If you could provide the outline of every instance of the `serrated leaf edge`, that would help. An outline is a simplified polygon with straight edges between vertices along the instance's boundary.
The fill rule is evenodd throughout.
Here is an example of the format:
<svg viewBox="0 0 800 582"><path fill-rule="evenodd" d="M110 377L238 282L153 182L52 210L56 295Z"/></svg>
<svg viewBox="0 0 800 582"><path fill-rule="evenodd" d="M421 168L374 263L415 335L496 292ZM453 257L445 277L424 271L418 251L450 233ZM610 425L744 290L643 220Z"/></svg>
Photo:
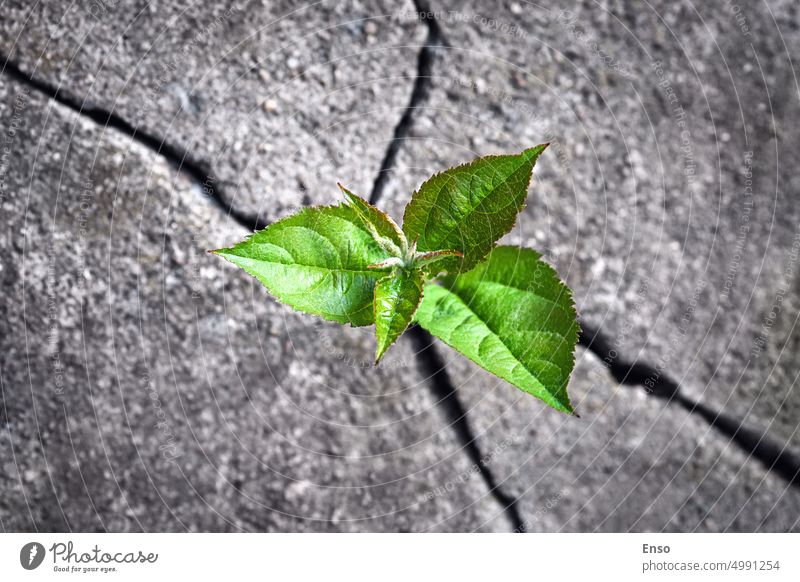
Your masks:
<svg viewBox="0 0 800 582"><path fill-rule="evenodd" d="M527 206L527 193L530 188L533 178L533 170L539 157L549 146L551 142L547 142L526 149L518 154L493 154L476 158L468 162L434 173L423 182L418 189L413 192L411 199L404 209L403 222L404 227L406 223L406 216L415 199L424 185L428 182L439 176L448 172L465 169L472 165L489 160L504 157L520 156L530 151L540 149L535 155L531 173L525 186L526 196L512 223L492 244L484 259L498 246L498 242L516 226L519 216ZM484 261L480 260L468 270L471 270ZM465 273L470 271L462 271L460 270L455 273Z"/></svg>
<svg viewBox="0 0 800 582"><path fill-rule="evenodd" d="M382 353L378 354L377 349L376 350L376 357L374 365L377 366L390 347L403 335L414 322L414 318L423 300L426 284L425 279L420 272L421 286L419 298L416 306L409 319L409 322L406 327L397 337L394 341L385 347ZM377 329L377 299L375 296L380 282L396 276L395 274L390 274L376 282L373 292L373 318ZM376 341L377 339L377 332L376 334Z"/></svg>
<svg viewBox="0 0 800 582"><path fill-rule="evenodd" d="M577 343L581 332L581 327L577 315L577 309L574 299L572 290L561 278L556 269L545 260L542 254L534 249L512 245L496 245L493 249L504 248L533 252L537 261L547 268L558 283L560 289L559 298L563 292L567 306L562 305L555 301L540 295L536 295L552 303L556 306L566 311L572 321L569 332L574 332L574 338L554 332L565 340L572 344L571 355L571 365L564 391L569 410L562 410L545 401L544 403L561 412L580 418L571 400L568 389L569 381L575 368ZM460 354L491 374L503 380L516 388L521 389L480 364L437 335L436 337L441 341ZM463 304L465 308L473 314L479 321L484 322L457 294L444 285L434 282L428 282L423 289L430 285L436 285L445 289ZM472 271L486 264L491 251L485 259L477 264L470 271L463 273L453 273L448 275L448 279L466 275ZM527 291L518 287L490 281L495 284L518 290ZM483 322L487 329L499 340L498 334ZM545 387L546 392L556 399L550 391ZM424 328L421 322L416 322ZM540 384L545 385L537 378ZM515 359L518 357L512 353ZM506 345L500 340L504 346ZM557 364L553 364L560 368Z"/></svg>
<svg viewBox="0 0 800 582"><path fill-rule="evenodd" d="M258 234L263 231L276 226L282 222L313 211L318 211L326 209L340 209L348 207L345 203L330 205L313 205L307 206L292 214L286 216L276 221L264 228L249 234L232 246L209 250L208 252L219 256L238 268L244 271L242 267L234 262L229 256L242 257L234 253L225 251L232 251L236 246L245 244ZM288 304L277 296L270 287L246 271L248 275L252 277L265 289L269 292L269 296L277 303L285 306L293 311L342 325L348 325L354 328L359 327L365 327L374 323L356 324L351 321L341 321L331 314L312 313ZM376 284L382 274L380 271L362 271L366 275L372 277L374 272ZM359 314L374 307L366 305L352 314ZM363 229L363 223L359 222L348 221Z"/></svg>
<svg viewBox="0 0 800 582"><path fill-rule="evenodd" d="M362 215L361 209L358 208L355 203L357 201L362 203L378 214L393 230L401 244L400 252L404 251L403 245L407 246L407 241L404 233L397 223L392 218L389 214L385 212L365 199L355 194L347 188L342 183L337 182L338 187L349 201L348 205L355 211L367 228L374 226L368 217Z"/></svg>

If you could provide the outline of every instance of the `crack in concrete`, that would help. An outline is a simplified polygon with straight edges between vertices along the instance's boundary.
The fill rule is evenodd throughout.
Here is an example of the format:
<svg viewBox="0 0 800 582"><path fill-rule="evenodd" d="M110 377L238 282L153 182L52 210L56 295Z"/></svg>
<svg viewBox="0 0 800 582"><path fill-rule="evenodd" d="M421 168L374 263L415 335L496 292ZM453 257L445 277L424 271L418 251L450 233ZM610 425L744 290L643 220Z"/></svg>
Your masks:
<svg viewBox="0 0 800 582"><path fill-rule="evenodd" d="M468 415L446 370L446 365L434 343L434 338L420 326L414 326L405 333L413 343L419 366L429 385L437 404L442 410L447 420L454 431L466 455L479 472L494 499L500 504L514 532L523 532L526 526L517 506L518 500L504 491L485 462L485 458L478 444L477 439L469 423Z"/></svg>
<svg viewBox="0 0 800 582"><path fill-rule="evenodd" d="M762 463L767 470L778 475L794 486L800 486L800 457L774 441L768 435L744 426L742 422L684 395L677 383L648 364L610 357L612 342L598 331L583 324L579 343L603 361L614 379L622 385L644 385L650 379L654 387L647 392L701 417L745 452ZM62 105L104 127L109 127L123 133L167 160L175 169L199 185L220 210L249 231L265 228L269 223L255 216L239 211L222 190L214 174L204 162L192 158L188 152L134 126L113 112L81 102L63 93L61 89L25 73L1 54L4 64L0 74L5 73ZM524 531L524 522L518 508L518 499L505 492L483 460L483 455L469 422L468 415L446 370L445 363L434 344L432 336L422 328L412 327L407 334L415 346L419 365L427 377L430 389L453 429L467 456L475 465L494 499L501 505L515 532ZM443 34L435 19L424 18L428 33L426 42L418 54L417 73L409 102L395 128L372 188L370 202L374 204L381 198L403 142L409 135L418 109L426 99L432 85L435 50L443 45ZM431 12L425 0L414 0L418 12Z"/></svg>
<svg viewBox="0 0 800 582"><path fill-rule="evenodd" d="M404 140L408 137L414 122L414 116L418 107L426 100L433 81L433 66L435 58L435 50L443 44L443 35L437 22L433 19L425 19L428 30L426 42L419 52L417 62L417 72L408 105L394 129L393 136L386 151L372 188L369 200L370 204L375 204L382 196L391 172L395 165L397 156ZM422 0L415 0L415 6L419 12L429 12Z"/></svg>
<svg viewBox="0 0 800 582"><path fill-rule="evenodd" d="M638 361L631 362L620 357L617 350L613 349L613 342L599 331L582 322L579 343L598 357L615 380L622 385L643 387L648 395L664 400L702 418L712 427L728 438L745 453L757 460L769 471L781 477L791 485L800 487L800 457L783 445L773 440L767 433L745 426L743 421L738 420L721 411L693 399L683 393L678 382L660 372L652 365Z"/></svg>
<svg viewBox="0 0 800 582"><path fill-rule="evenodd" d="M604 362L617 382L623 385L644 385L648 379L654 385L647 393L667 400L702 418L751 457L756 458L768 471L778 475L794 486L800 486L800 458L770 438L767 433L745 427L743 423L702 403L693 400L681 392L678 384L670 378L657 372L653 366L639 362L631 363L617 358L609 358L612 342L598 331L584 326L578 342L599 357ZM431 389L445 411L469 458L479 467L482 477L497 501L505 507L508 519L514 524L514 531L523 531L524 523L517 508L517 499L500 490L492 473L481 461L482 456L468 421L468 416L445 369L444 362L432 343L432 335L416 326L408 333L417 348L417 355L421 366L429 375ZM412 127L416 110L425 99L432 84L434 53L435 48L442 45L443 35L435 18L424 18L429 30L426 45L419 54L417 78L409 105L395 130L395 136L388 148L371 193L370 202L374 204L380 199L402 143ZM426 0L413 0L418 12L431 12Z"/></svg>
<svg viewBox="0 0 800 582"><path fill-rule="evenodd" d="M212 172L200 162L192 159L189 153L135 127L126 120L110 111L87 105L62 93L60 87L52 86L24 72L1 54L4 65L0 71L31 87L60 104L104 127L109 127L120 131L164 158L173 166L201 187L215 203L218 208L248 230L261 230L270 224L237 210L222 193ZM477 467L491 494L504 509L515 531L524 531L524 523L516 507L516 500L501 490L491 472L483 461L484 456L480 450L467 418L467 414L444 368L443 361L433 345L431 336L419 327L409 331L422 348L418 355L421 367L429 373L429 384L438 406L442 407L468 457ZM427 39L418 56L417 73L408 106L399 120L372 189L370 201L376 201L380 198L402 142L407 136L413 124L414 113L426 98L430 87L435 48L439 46L443 37L437 22L432 19L425 19L428 29ZM416 0L415 5L420 12L427 11L422 0Z"/></svg>
<svg viewBox="0 0 800 582"><path fill-rule="evenodd" d="M91 120L100 126L114 129L126 135L155 153L163 157L171 166L194 182L199 184L207 195L220 209L242 225L252 230L258 230L268 225L255 216L239 211L219 187L219 181L203 161L192 158L188 152L166 141L135 126L115 113L74 98L64 93L60 87L51 85L40 79L26 73L17 65L9 61L7 57L0 54L0 60L4 63L0 73L5 73L16 80L30 87L54 101Z"/></svg>
<svg viewBox="0 0 800 582"><path fill-rule="evenodd" d="M499 503L514 532L523 532L525 526L517 505L518 500L504 491L485 462L483 454L469 422L468 415L446 370L445 363L433 342L433 337L419 326L414 326L406 333L414 345L418 364L426 378L430 390L462 447L463 451L476 468L493 498ZM419 52L417 62L417 72L408 105L394 129L393 137L386 151L373 185L369 200L371 204L377 203L381 198L403 142L408 136L413 126L415 114L427 98L433 81L433 70L436 49L444 45L444 37L438 22L433 18L423 18L428 30L426 42ZM430 13L430 8L425 0L413 0L417 13Z"/></svg>

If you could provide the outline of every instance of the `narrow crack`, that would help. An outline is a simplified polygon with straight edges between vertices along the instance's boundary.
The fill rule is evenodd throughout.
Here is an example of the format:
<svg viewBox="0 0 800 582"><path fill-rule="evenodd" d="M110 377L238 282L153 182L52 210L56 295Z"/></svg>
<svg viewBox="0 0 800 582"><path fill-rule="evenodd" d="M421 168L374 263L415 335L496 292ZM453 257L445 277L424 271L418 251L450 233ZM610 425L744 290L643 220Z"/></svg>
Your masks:
<svg viewBox="0 0 800 582"><path fill-rule="evenodd" d="M767 470L776 474L793 486L800 486L800 457L773 440L766 434L745 426L734 418L692 399L681 392L679 384L647 363L626 361L613 352L613 341L583 322L579 343L603 361L612 376L620 385L645 387L648 379L653 386L645 390L652 396L663 399L699 416L749 455L761 462ZM200 186L220 210L249 231L265 228L269 223L256 216L239 211L220 187L217 179L206 163L192 158L188 152L138 128L113 112L82 102L63 93L60 88L27 74L0 53L4 65L0 71L103 127L109 127L121 132L165 159L178 171ZM504 492L487 466L468 419L468 415L446 370L444 361L433 342L432 336L422 328L412 327L407 334L415 346L419 366L428 379L429 387L463 447L467 456L475 465L494 498L504 509L507 518L517 532L524 532L524 523L518 508L518 499ZM418 55L416 76L409 103L397 124L372 188L370 202L374 204L381 198L403 142L411 132L416 111L426 100L430 91L436 48L442 46L443 36L436 19L424 18L428 30L427 40ZM426 0L414 0L418 12L430 12Z"/></svg>
<svg viewBox="0 0 800 582"><path fill-rule="evenodd" d="M414 326L406 333L414 345L418 364L437 403L456 435L466 455L477 469L492 496L501 506L515 532L524 532L525 526L517 505L517 499L503 491L486 463L468 419L468 415L446 370L445 362L433 343L433 337L421 327ZM382 196L404 141L411 132L418 109L427 100L432 84L436 49L443 45L444 37L436 18L423 18L428 30L425 44L418 53L416 75L409 102L396 126L373 184L369 200L371 204L376 204ZM417 13L430 13L430 8L425 0L413 0Z"/></svg>
<svg viewBox="0 0 800 582"><path fill-rule="evenodd" d="M396 159L404 140L408 137L414 122L414 116L418 107L426 101L432 84L435 50L442 45L443 35L438 23L434 18L424 18L428 31L425 44L418 53L417 64L417 71L409 102L395 128L392 139L386 151L372 189L369 200L371 204L375 204L381 198L392 171L396 163ZM429 12L429 8L424 0L415 0L414 4L419 13Z"/></svg>
<svg viewBox="0 0 800 582"><path fill-rule="evenodd" d="M652 365L622 359L613 347L613 342L599 331L582 322L582 330L579 343L598 357L607 368L614 379L621 385L643 387L649 395L664 400L702 418L712 427L728 438L743 451L758 461L769 471L779 476L794 486L800 486L800 457L771 438L768 434L745 426L743 421L738 420L708 405L698 402L681 392L680 386L676 381L660 372Z"/></svg>
<svg viewBox="0 0 800 582"><path fill-rule="evenodd" d="M200 185L206 195L225 213L250 230L258 230L268 225L256 216L252 216L236 209L231 201L219 186L219 182L206 163L192 158L188 152L154 135L144 131L112 112L72 97L64 93L61 89L22 71L18 65L9 61L4 55L0 54L0 59L4 64L0 74L5 73L14 79L30 87L56 102L104 127L112 128L128 136L141 145L161 156L179 172Z"/></svg>
<svg viewBox="0 0 800 582"><path fill-rule="evenodd" d="M17 65L0 55L5 65L0 71L31 87L55 101L103 126L118 130L164 158L179 171L198 184L222 211L247 230L264 229L269 224L237 210L219 188L213 173L200 162L193 160L187 152L139 129L111 111L87 105L62 93L60 89L23 72ZM421 328L414 328L408 333L419 347L418 354L419 366L427 372L430 387L438 405L442 407L468 457L477 467L491 494L501 504L515 532L524 532L524 523L517 508L517 500L500 489L492 473L483 461L483 456L468 421L466 412L444 367L444 363L432 342L433 338ZM408 106L396 126L371 192L370 201L375 203L382 195L403 140L408 136L414 121L414 114L427 97L430 87L436 47L440 46L443 38L439 25L434 19L425 18L428 31L427 39L418 56L417 73ZM424 0L414 0L418 12L429 12Z"/></svg>
<svg viewBox="0 0 800 582"><path fill-rule="evenodd" d="M446 364L434 344L434 339L427 331L415 325L405 333L413 343L419 366L423 375L426 379L439 407L440 407L457 436L467 456L479 472L495 500L501 505L515 532L524 532L525 524L517 505L518 500L503 491L485 461L485 457L478 446L477 439L469 423L468 415L446 370Z"/></svg>

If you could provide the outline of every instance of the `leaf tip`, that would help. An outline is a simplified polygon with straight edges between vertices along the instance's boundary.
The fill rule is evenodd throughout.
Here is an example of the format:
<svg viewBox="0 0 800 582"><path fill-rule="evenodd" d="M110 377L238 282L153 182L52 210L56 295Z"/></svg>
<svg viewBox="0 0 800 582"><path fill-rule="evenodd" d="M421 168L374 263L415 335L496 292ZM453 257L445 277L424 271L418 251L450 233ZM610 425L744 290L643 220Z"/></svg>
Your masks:
<svg viewBox="0 0 800 582"><path fill-rule="evenodd" d="M389 346L385 343L379 342L376 350L376 354L373 366L377 367L387 350Z"/></svg>
<svg viewBox="0 0 800 582"><path fill-rule="evenodd" d="M558 390L552 394L557 404L558 405L549 404L554 408L559 411L576 418L581 418L575 408L565 387L563 390Z"/></svg>
<svg viewBox="0 0 800 582"><path fill-rule="evenodd" d="M356 204L359 202L366 202L351 191L345 186L340 182L337 181L337 185L347 201L351 205Z"/></svg>
<svg viewBox="0 0 800 582"><path fill-rule="evenodd" d="M337 181L336 184L344 198L346 204L352 208L356 203L356 196L340 182Z"/></svg>
<svg viewBox="0 0 800 582"><path fill-rule="evenodd" d="M233 248L222 248L218 249L209 250L208 253L218 256L225 260L234 264L237 264L235 260L238 255Z"/></svg>
<svg viewBox="0 0 800 582"><path fill-rule="evenodd" d="M529 156L534 160L550 146L552 142L547 142L529 148L524 151L523 154Z"/></svg>

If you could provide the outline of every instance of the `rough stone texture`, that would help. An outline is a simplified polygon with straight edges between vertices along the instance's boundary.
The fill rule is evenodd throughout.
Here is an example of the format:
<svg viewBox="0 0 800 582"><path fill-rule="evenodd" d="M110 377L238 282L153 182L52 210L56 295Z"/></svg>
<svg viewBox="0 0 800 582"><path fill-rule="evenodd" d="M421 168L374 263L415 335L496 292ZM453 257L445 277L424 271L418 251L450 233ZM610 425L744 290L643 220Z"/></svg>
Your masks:
<svg viewBox="0 0 800 582"><path fill-rule="evenodd" d="M161 137L168 144L178 146L212 170L227 195L239 210L271 221L304 204L328 203L339 196L336 181L347 183L358 193L371 184L395 125L407 103L415 73L417 46L424 41L424 27L410 20L401 25L389 15L395 10L412 8L401 3L324 2L308 8L289 1L268 2L246 1L220 3L186 2L109 2L101 0L87 4L10 2L0 27L0 51L27 72L59 88L72 100L118 114L144 132Z"/></svg>
<svg viewBox="0 0 800 582"><path fill-rule="evenodd" d="M645 361L683 384L685 393L759 429L800 452L798 366L791 348L797 345L799 220L797 162L798 88L789 57L798 52L797 7L787 2L742 8L750 32L746 36L729 8L656 2L650 11L612 2L604 9L591 2L565 3L548 10L514 3L490 12L482 5L443 1L436 6L447 46L438 50L431 99L417 115L412 135L401 153L387 193L398 219L411 192L432 172L485 154L515 151L549 140L553 144L538 162L529 206L507 241L542 249L575 291L582 320L615 340L621 358Z"/></svg>
<svg viewBox="0 0 800 582"><path fill-rule="evenodd" d="M0 356L3 428L0 523L3 529L224 530L505 530L510 526L439 414L406 342L391 348L385 369L360 372L352 366L371 361L372 331L323 325L273 304L256 284L201 251L239 238L244 233L158 156L33 94L23 103L14 99L24 88L2 76L2 133L16 132L12 163L3 166L3 245ZM682 383L683 391L800 452L797 348L797 193L798 88L790 57L800 50L797 3L785 1L741 6L743 21L726 5L571 1L548 7L513 1L499 7L442 0L433 4L447 46L437 49L430 92L401 148L383 200L398 219L413 189L431 173L483 154L516 151L543 141L553 142L536 169L530 204L508 241L542 249L575 291L582 320L617 341L621 358L646 361ZM366 195L409 94L426 28L409 3L324 3L309 9L288 3L238 2L227 16L221 6L105 2L72 7L14 2L0 20L0 52L70 99L108 110L190 154L213 171L238 210L272 220L300 204L329 202L337 179ZM571 387L582 420L558 415L442 347L488 465L505 493L520 496L519 510L529 530L796 531L797 492L697 416L613 382L593 355L580 351ZM174 450L159 428L148 385L154 386L180 456L174 463L163 457ZM93 177L87 208L80 207L84 182ZM753 196L745 192L751 168Z"/></svg>
<svg viewBox="0 0 800 582"><path fill-rule="evenodd" d="M456 380L490 469L506 492L520 499L519 508L527 531L784 531L800 529L795 508L800 504L800 492L753 461L695 415L645 395L643 391L615 384L595 355L580 349L570 390L581 420L557 413L463 359L448 348L444 348L449 371Z"/></svg>
<svg viewBox="0 0 800 582"><path fill-rule="evenodd" d="M417 374L412 352L402 346L388 354L384 368L371 369L374 342L372 328L343 329L291 313L234 268L204 251L240 238L244 231L153 153L74 114L15 83L3 83L3 125L9 128L20 103L3 209L3 295L0 343L3 399L1 523L4 530L162 530L377 531L480 530L501 510L479 480L450 497L431 493L470 466Z"/></svg>

